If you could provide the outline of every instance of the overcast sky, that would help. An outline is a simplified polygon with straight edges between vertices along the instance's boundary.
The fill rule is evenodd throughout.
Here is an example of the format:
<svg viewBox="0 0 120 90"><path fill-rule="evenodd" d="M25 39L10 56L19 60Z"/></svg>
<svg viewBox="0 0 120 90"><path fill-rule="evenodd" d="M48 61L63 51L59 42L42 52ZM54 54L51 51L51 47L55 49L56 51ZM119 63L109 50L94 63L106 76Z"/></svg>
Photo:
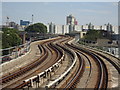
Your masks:
<svg viewBox="0 0 120 90"><path fill-rule="evenodd" d="M34 22L41 22L46 24L52 22L54 22L56 24L66 24L66 16L70 15L68 14L73 14L74 18L75 16L77 20L79 25L83 25L88 23L90 22L94 24L95 25L102 25L108 23L108 22L114 25L117 25L118 21L118 7L117 2L2 2L2 20L4 24L6 21L6 17L9 17L10 19L10 21L14 21L19 24L20 24L20 20L27 20L31 21L32 17L32 13L34 16Z"/></svg>

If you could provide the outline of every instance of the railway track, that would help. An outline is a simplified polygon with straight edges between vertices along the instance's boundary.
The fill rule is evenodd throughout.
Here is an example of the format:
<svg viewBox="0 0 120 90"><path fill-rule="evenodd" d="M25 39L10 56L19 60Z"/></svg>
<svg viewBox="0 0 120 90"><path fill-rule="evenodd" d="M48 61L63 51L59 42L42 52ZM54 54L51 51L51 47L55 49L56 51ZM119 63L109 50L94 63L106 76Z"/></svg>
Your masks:
<svg viewBox="0 0 120 90"><path fill-rule="evenodd" d="M41 57L37 60L36 61L35 63L32 63L25 67L20 68L18 71L14 71L16 72L9 75L2 77L2 79L0 79L0 83L1 82L0 84L3 84L8 82L13 79L16 78L22 74L30 70L30 69L35 67L41 63L42 63L42 60L46 59L46 58L48 54L44 48L42 49L44 50ZM39 61L39 59L40 59L40 60Z"/></svg>
<svg viewBox="0 0 120 90"><path fill-rule="evenodd" d="M28 80L27 82L24 82L16 87L17 88L19 88L25 86L27 83L27 85L30 84L31 86L30 82L32 81ZM48 45L52 45L49 47L53 46L52 47L53 48L58 46L54 46L55 45L51 43ZM62 41L61 42L68 40L66 39ZM61 51L61 53L62 53L62 52ZM59 58L58 57L58 59L59 59ZM56 60L57 60L57 59L56 58Z"/></svg>
<svg viewBox="0 0 120 90"><path fill-rule="evenodd" d="M97 54L105 59L109 62L115 67L119 74L120 74L120 59L118 59L118 58L114 60L114 58L110 58L110 56L107 56L106 54L106 56L99 52L97 52L93 50L92 50L89 48L88 47L89 51L90 51L94 53L95 54ZM81 46L79 44L75 45L78 46L78 45ZM81 48L81 47L80 46L80 48ZM83 49L84 49L84 48L83 47ZM115 56L115 58L116 58L116 57Z"/></svg>
<svg viewBox="0 0 120 90"><path fill-rule="evenodd" d="M107 81L108 83L107 79L108 81L108 76L107 69L103 61L97 56L90 52L89 52L83 51L88 54L94 58L94 61L95 59L99 68L99 75L98 80L96 84L95 88L99 89L104 88L104 89L107 88ZM75 82L76 78L78 78L79 77L80 78L78 74L77 72L76 75L68 84L67 84L65 88L71 88L76 87L76 80ZM70 45L66 43L66 45L70 47L71 49L71 46L73 50L73 48L77 49L79 48L74 47L76 46ZM80 70L81 72L81 68ZM77 71L79 72L79 70ZM76 76L78 75L78 77ZM80 59L80 56L79 57ZM83 73L81 73L81 74L82 74ZM72 85L71 86L71 84L72 84Z"/></svg>
<svg viewBox="0 0 120 90"><path fill-rule="evenodd" d="M18 81L20 82L21 80L21 83L17 83L17 81L4 87L4 88L8 88L10 87L15 88L13 89L20 88L33 87L34 82L36 82L36 85L37 83L39 88L39 84L41 81L41 79L46 78L48 75L49 77L50 72L54 72L55 68L57 68L61 65L59 65L65 57L65 53L68 53L70 57L70 61L71 63L69 66L68 70L67 70L55 80L50 83L51 84L46 85L47 88L56 88L58 84L61 84L61 87L59 88L70 89L77 88L81 81L84 75L85 74L87 74L84 72L87 72L88 75L86 80L85 83L87 85L83 86L86 88L93 84L93 88L96 89L107 89L108 87L108 69L105 62L104 62L102 58L103 58L109 61L117 70L120 74L119 65L117 62L112 61L107 57L99 53L95 52L91 50L87 50L78 46L78 45L72 43L73 37L66 37L62 36L61 38L55 40L51 40L38 45L41 55L38 59L24 67L21 68L17 71L16 72L9 75L3 76L0 80L2 82L1 85L6 84L6 83L11 81L14 79L15 79L28 72L30 72L30 70L34 70L32 72L27 74L22 79L21 77ZM88 70L86 68L87 66L85 65L89 65L89 72L85 71ZM93 83L92 81L95 75L92 74L96 74L96 78L95 79ZM72 72L74 72L73 75L68 75ZM12 85L16 83L18 84L14 85ZM64 81L65 79L66 81L66 82ZM63 83L63 86L62 84L60 83Z"/></svg>
<svg viewBox="0 0 120 90"><path fill-rule="evenodd" d="M4 77L1 80L2 83L1 84L3 85L3 84L6 84L8 82L13 79L17 78L18 76L20 76L20 72L22 74L22 73L26 73L26 71L29 71L30 69L33 69L33 67L36 67L36 65L40 65L47 57L48 56L48 52L46 50L43 45L41 45L42 48L41 50L43 54L41 55L42 57L40 57L41 60L36 60L36 62L31 64L26 67L25 68L23 67L23 69L22 68L18 71L14 73L12 75L8 75ZM56 52L54 52L55 55L57 53L57 56L56 57L59 58L60 56L58 55L59 53L58 50L52 47L52 50ZM42 51L43 48L44 52ZM40 49L40 46L39 46ZM50 47L49 48L50 48ZM49 49L50 50L50 49ZM43 57L43 58L42 58ZM17 73L17 74L16 74Z"/></svg>
<svg viewBox="0 0 120 90"><path fill-rule="evenodd" d="M54 48L52 47L50 43L46 45L46 48L50 50L50 52L54 52L52 51L55 50L56 50L56 52L57 54L56 55L58 56L50 57L49 58L49 62L50 60L52 64L49 65L49 63L46 64L47 67L46 68L50 67L50 66L56 62L55 60L58 60L61 56L58 51L58 49L57 51L56 48ZM20 84L14 87L16 89L17 88L21 88L27 86L31 86L31 81L25 82L24 83L24 79L23 82ZM46 70L42 68L45 67L44 65L40 68L39 69L42 70ZM37 73L33 74L36 75L38 73L40 73L42 71L38 72L38 71L38 69L37 70L36 69ZM32 81L36 81L38 79L35 79ZM55 52L53 53L52 54L55 54ZM49 72L48 70L47 74ZM50 48L51 46L52 48ZM49 55L51 56L53 55ZM41 74L41 76L42 76L42 75ZM14 90L14 89L13 88L13 90Z"/></svg>
<svg viewBox="0 0 120 90"><path fill-rule="evenodd" d="M76 88L76 85L79 81L84 71L85 66L84 63L85 63L83 59L81 57L79 52L76 52L79 59L79 66L77 71L73 78L69 81L64 89L66 90L68 88L72 88L70 89Z"/></svg>
<svg viewBox="0 0 120 90"><path fill-rule="evenodd" d="M57 48L58 46L52 43L52 42L44 45L40 45L44 47L44 49L47 49L54 54L49 55L51 56L55 54L56 52L57 57L56 55L56 59L55 56L51 58L54 60L49 60L51 61L51 65L48 66L49 65L45 65L47 66L46 68L50 67L52 65L58 61L62 55L63 54L65 53L61 52L60 48L61 47ZM22 83L18 85L17 84L15 88L19 88L25 86L25 85L29 85L31 83L27 82L28 83ZM69 39L67 37L66 39L60 40L60 42L63 42ZM41 69L43 70L41 72L44 70L46 69ZM40 51L42 51L41 49ZM55 41L54 40L54 42L55 42ZM58 41L57 40L57 42L58 42ZM40 49L40 46L39 47ZM47 51L48 50L46 50L46 51ZM50 58L49 57L49 59L50 59ZM55 59L53 59L53 58L54 58ZM45 67L45 66L44 65L44 67ZM39 71L39 73L40 73L40 72ZM10 84L10 86L11 86L11 85Z"/></svg>
<svg viewBox="0 0 120 90"><path fill-rule="evenodd" d="M8 82L10 77L10 80L12 80L13 77L15 76L16 77L16 74L18 76L22 74L22 71L27 70L29 67L31 67L35 62L38 62L39 59L41 58L44 57L45 54L48 54L46 53L46 49L42 45L40 46L39 44L38 46L41 52L41 56L38 59L26 66L19 69L19 70L14 71L13 73L10 73L3 76L2 76L2 78L0 78L0 82L2 82L0 83L1 84L1 83L3 84L6 83L6 81ZM24 73L24 72L23 73ZM20 74L21 73L21 74ZM18 75L17 74L18 74Z"/></svg>

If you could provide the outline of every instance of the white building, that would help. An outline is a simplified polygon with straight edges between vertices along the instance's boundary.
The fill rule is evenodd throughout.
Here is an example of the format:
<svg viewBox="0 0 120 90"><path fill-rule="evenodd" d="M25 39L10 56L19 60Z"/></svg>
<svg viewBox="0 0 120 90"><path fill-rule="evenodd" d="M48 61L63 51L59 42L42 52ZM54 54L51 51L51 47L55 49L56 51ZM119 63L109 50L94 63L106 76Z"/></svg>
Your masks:
<svg viewBox="0 0 120 90"><path fill-rule="evenodd" d="M117 26L113 26L110 24L105 24L101 26L96 25L92 25L92 23L90 28L90 24L88 25L89 24L83 25L56 25L53 23L49 23L51 24L45 25L47 26L47 30L49 31L46 31L52 34L61 34L70 33L74 31L81 31L90 29L101 30L113 31L115 33L113 34L118 34L118 27Z"/></svg>
<svg viewBox="0 0 120 90"><path fill-rule="evenodd" d="M103 25L102 26L102 30L107 30L107 25L105 24Z"/></svg>
<svg viewBox="0 0 120 90"><path fill-rule="evenodd" d="M63 34L63 32L62 25L55 25L55 34Z"/></svg>
<svg viewBox="0 0 120 90"><path fill-rule="evenodd" d="M112 31L116 34L118 34L118 26L113 26L112 29Z"/></svg>
<svg viewBox="0 0 120 90"><path fill-rule="evenodd" d="M56 33L55 24L51 22L52 23L47 24L50 26L47 26L47 30L49 31L46 31L52 34L58 34Z"/></svg>
<svg viewBox="0 0 120 90"><path fill-rule="evenodd" d="M83 25L83 29L88 29L88 25Z"/></svg>
<svg viewBox="0 0 120 90"><path fill-rule="evenodd" d="M100 30L101 29L100 26L94 26L95 31L96 30Z"/></svg>
<svg viewBox="0 0 120 90"><path fill-rule="evenodd" d="M62 25L62 31L63 33L61 34L69 33L69 25Z"/></svg>
<svg viewBox="0 0 120 90"><path fill-rule="evenodd" d="M49 25L46 25L47 29L47 33L51 32L49 30Z"/></svg>
<svg viewBox="0 0 120 90"><path fill-rule="evenodd" d="M74 25L74 30L77 31L82 31L82 25Z"/></svg>

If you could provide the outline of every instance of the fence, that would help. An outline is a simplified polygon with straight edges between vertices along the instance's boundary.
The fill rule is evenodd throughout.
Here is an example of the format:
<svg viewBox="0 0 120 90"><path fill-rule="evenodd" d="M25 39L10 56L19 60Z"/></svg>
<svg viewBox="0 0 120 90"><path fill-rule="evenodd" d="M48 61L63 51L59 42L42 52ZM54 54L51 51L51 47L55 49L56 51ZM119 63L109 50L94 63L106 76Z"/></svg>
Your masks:
<svg viewBox="0 0 120 90"><path fill-rule="evenodd" d="M11 60L14 59L18 58L18 57L23 55L29 51L30 49L30 45L31 41L27 42L27 43L17 46L4 49L0 49L0 53L2 53L2 56L0 56L1 63L3 63Z"/></svg>

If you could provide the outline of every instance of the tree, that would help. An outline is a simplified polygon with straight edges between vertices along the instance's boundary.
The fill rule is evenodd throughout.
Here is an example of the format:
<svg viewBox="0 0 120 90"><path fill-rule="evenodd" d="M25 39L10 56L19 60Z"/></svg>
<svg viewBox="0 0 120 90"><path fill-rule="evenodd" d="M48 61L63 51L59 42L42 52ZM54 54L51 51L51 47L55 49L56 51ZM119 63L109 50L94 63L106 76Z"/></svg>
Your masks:
<svg viewBox="0 0 120 90"><path fill-rule="evenodd" d="M36 24L31 25L26 28L25 31L28 32L36 32L43 33L47 33L47 28L44 24L40 23L36 23Z"/></svg>
<svg viewBox="0 0 120 90"><path fill-rule="evenodd" d="M104 38L103 35L102 31L100 30L89 30L85 36L84 39L95 41L99 38Z"/></svg>
<svg viewBox="0 0 120 90"><path fill-rule="evenodd" d="M4 28L2 28L3 33L2 34L2 48L4 48L2 49L11 47L15 46L20 45L22 41L18 34L20 32L16 29Z"/></svg>

